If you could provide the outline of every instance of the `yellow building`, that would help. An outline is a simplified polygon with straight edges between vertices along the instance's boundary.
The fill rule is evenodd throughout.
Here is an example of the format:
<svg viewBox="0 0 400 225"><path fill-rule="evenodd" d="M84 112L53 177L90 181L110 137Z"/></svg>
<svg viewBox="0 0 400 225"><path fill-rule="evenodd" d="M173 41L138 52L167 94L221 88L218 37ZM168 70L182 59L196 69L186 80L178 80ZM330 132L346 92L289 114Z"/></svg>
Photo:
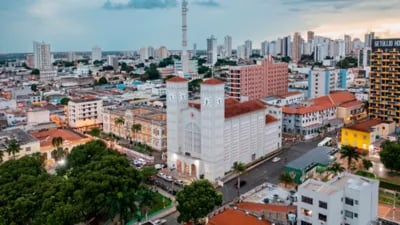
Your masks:
<svg viewBox="0 0 400 225"><path fill-rule="evenodd" d="M369 111L371 118L376 118L387 121L394 121L398 124L400 124L400 85L399 81L400 71L400 39L374 39L372 42L371 65L370 78L370 88Z"/></svg>
<svg viewBox="0 0 400 225"><path fill-rule="evenodd" d="M161 151L166 150L167 146L166 121L166 114L163 109L150 107L136 107L129 109L125 108L107 109L103 111L103 131L106 133L112 133L117 136L127 139L135 140L145 144L157 150ZM135 133L131 128L135 124L140 124L141 129ZM123 123L120 124L116 123L118 118L123 118Z"/></svg>
<svg viewBox="0 0 400 225"><path fill-rule="evenodd" d="M341 128L341 136L340 145L349 145L361 150L368 151L372 151L374 148L374 143L379 139L383 137L389 136L390 134L394 133L395 129L395 122L385 122L378 119L370 119L361 122L349 127Z"/></svg>

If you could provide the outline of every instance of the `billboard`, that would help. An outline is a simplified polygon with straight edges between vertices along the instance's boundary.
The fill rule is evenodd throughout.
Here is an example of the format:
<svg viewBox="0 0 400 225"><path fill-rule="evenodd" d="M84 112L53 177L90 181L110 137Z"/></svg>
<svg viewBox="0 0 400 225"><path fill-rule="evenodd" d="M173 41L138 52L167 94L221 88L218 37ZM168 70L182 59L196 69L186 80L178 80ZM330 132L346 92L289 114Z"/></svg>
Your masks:
<svg viewBox="0 0 400 225"><path fill-rule="evenodd" d="M374 51L379 48L382 49L394 49L392 48L400 49L400 39L373 39L372 44L372 50Z"/></svg>

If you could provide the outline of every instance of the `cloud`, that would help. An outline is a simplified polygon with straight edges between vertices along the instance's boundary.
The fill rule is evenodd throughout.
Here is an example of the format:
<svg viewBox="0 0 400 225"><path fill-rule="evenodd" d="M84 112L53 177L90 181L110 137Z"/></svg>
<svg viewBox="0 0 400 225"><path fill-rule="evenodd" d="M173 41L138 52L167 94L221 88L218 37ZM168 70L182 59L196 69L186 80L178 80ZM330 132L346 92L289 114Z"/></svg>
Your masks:
<svg viewBox="0 0 400 225"><path fill-rule="evenodd" d="M104 3L103 8L106 9L113 10L134 9L154 9L159 8L157 9L171 8L176 7L178 4L177 0L129 0L126 2L117 2L109 0L108 0Z"/></svg>
<svg viewBox="0 0 400 225"><path fill-rule="evenodd" d="M194 0L194 4L202 6L211 7L219 7L220 5L219 3L214 0L196 0L195 2Z"/></svg>

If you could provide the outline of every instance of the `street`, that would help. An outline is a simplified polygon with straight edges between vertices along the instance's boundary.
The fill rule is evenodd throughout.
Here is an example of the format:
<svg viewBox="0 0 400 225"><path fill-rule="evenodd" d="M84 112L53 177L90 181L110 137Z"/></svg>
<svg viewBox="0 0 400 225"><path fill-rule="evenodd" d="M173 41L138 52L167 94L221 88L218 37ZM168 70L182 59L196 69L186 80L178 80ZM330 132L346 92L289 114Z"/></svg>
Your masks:
<svg viewBox="0 0 400 225"><path fill-rule="evenodd" d="M272 159L268 159L256 167L249 171L244 172L240 177L240 179L246 181L246 184L240 188L240 194L242 194L265 182L269 182L271 183L278 184L280 175L284 169L285 164L303 155L310 150L317 146L317 145L323 138L316 140L308 142L302 142L294 145L277 156L281 158L281 160L277 162L271 162ZM223 204L231 201L238 196L238 191L235 187L236 178L235 178L225 183L223 187L217 190L223 192ZM167 221L166 225L180 225L177 222L178 213L176 212L165 218Z"/></svg>

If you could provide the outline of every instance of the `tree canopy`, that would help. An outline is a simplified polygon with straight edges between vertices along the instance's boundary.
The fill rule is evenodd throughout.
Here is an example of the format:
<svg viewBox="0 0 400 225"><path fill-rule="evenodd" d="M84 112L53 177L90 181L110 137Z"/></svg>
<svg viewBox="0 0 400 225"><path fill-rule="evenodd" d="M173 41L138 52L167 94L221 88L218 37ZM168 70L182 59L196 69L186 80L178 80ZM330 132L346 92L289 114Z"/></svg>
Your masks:
<svg viewBox="0 0 400 225"><path fill-rule="evenodd" d="M151 63L149 67L145 69L146 74L148 75L148 79L152 80L159 79L160 79L160 74L158 70L157 69L157 65L153 63Z"/></svg>
<svg viewBox="0 0 400 225"><path fill-rule="evenodd" d="M61 105L68 105L68 102L71 100L69 98L65 97L61 99L60 102Z"/></svg>
<svg viewBox="0 0 400 225"><path fill-rule="evenodd" d="M357 161L358 160L361 158L361 154L359 153L355 147L348 145L343 145L340 150L340 154L341 154L340 158L346 158L347 160L347 168L350 169L351 169L351 164L353 160Z"/></svg>
<svg viewBox="0 0 400 225"><path fill-rule="evenodd" d="M346 69L350 68L357 67L357 63L358 63L356 58L350 57L345 57L345 58L337 62L336 66L342 69Z"/></svg>
<svg viewBox="0 0 400 225"><path fill-rule="evenodd" d="M222 205L222 194L216 191L212 184L207 180L198 180L189 185L185 186L182 190L177 193L176 200L178 203L177 209L180 214L178 218L178 222L191 222L198 225L200 219L204 217L209 213L217 206Z"/></svg>
<svg viewBox="0 0 400 225"><path fill-rule="evenodd" d="M139 206L151 204L147 201L143 203L140 197L142 192L147 191L146 187L141 185L144 175L130 165L126 158L117 152L107 149L105 142L97 140L75 147L68 156L64 167L56 169L57 175L51 175L46 172L42 164L40 154L36 154L16 160L10 160L0 165L0 224L20 225L50 225L54 224L71 225L87 221L94 218L114 218L118 213L123 224L137 212Z"/></svg>
<svg viewBox="0 0 400 225"><path fill-rule="evenodd" d="M108 82L106 78L107 77L102 76L98 81L98 84L101 85L107 84Z"/></svg>
<svg viewBox="0 0 400 225"><path fill-rule="evenodd" d="M379 153L381 162L383 163L386 168L392 170L396 171L400 171L400 145L399 143L386 141L381 145L382 149Z"/></svg>

